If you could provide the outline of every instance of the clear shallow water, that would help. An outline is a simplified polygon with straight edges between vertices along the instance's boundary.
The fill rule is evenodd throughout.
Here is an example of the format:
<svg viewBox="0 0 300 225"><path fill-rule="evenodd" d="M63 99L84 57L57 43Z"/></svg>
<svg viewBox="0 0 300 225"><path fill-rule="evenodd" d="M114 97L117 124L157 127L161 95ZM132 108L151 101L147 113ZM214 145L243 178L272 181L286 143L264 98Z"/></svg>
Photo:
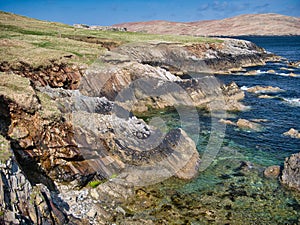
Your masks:
<svg viewBox="0 0 300 225"><path fill-rule="evenodd" d="M300 140L287 137L282 134L292 128L300 130L300 105L298 101L300 97L300 68L293 68L288 66L286 60L300 60L300 37L242 37L251 41L271 52L275 53L287 59L281 62L271 62L264 66L248 68L247 71L256 70L260 74L253 76L245 76L243 72L232 75L219 75L218 77L224 84L233 81L245 89L256 85L280 87L285 92L273 93L267 93L272 98L258 98L262 94L247 93L243 103L251 108L247 111L231 114L230 119L236 122L238 118L249 119L262 119L261 124L263 128L260 132L247 131L228 125L226 129L226 134L217 156L206 170L202 172L196 179L190 182L178 182L178 180L171 180L153 187L145 188L138 198L126 206L135 211L135 218L151 219L157 224L300 224L300 199L299 194L283 188L277 179L268 179L263 176L264 168L271 165L278 165L283 166L284 159L293 153L300 152ZM200 132L197 148L202 155L210 138L211 126L211 118L209 114L199 110ZM169 128L180 127L180 119L176 111L153 113L147 120L151 121L151 116L158 116L165 121ZM145 206L143 202L149 202ZM276 71L271 73L270 69Z"/></svg>

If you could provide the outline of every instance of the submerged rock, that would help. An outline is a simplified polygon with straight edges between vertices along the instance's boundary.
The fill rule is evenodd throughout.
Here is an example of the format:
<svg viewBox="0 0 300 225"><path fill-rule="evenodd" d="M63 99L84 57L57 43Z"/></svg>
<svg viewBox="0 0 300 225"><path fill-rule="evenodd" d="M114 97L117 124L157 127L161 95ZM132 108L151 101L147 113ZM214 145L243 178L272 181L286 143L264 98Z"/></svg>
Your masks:
<svg viewBox="0 0 300 225"><path fill-rule="evenodd" d="M285 159L284 166L284 170L283 168L281 179L283 184L287 185L289 187L297 190L300 191L300 153L295 153L297 154L293 154L289 157Z"/></svg>
<svg viewBox="0 0 300 225"><path fill-rule="evenodd" d="M220 119L219 122L227 125L231 125L236 126L236 123L231 121L231 120Z"/></svg>
<svg viewBox="0 0 300 225"><path fill-rule="evenodd" d="M282 89L278 87L266 86L253 86L255 87L247 88L246 90L247 92L256 93L273 93L281 92L285 91L283 90Z"/></svg>
<svg viewBox="0 0 300 225"><path fill-rule="evenodd" d="M245 119L239 119L236 124L237 124L238 127L242 129L252 130L256 131L260 131L262 128L260 124L253 122L250 121Z"/></svg>

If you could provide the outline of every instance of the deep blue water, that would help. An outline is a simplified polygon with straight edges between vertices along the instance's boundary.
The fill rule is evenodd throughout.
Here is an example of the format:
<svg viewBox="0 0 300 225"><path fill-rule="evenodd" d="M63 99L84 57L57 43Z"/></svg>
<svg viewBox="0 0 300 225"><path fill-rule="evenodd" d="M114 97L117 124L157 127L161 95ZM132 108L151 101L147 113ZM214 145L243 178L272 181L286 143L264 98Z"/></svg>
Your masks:
<svg viewBox="0 0 300 225"><path fill-rule="evenodd" d="M285 91L268 95L275 97L270 99L266 99L258 98L258 95L245 92L246 96L243 103L252 108L248 111L239 113L235 116L239 118L252 119L264 119L268 122L262 123L265 129L261 132L256 133L250 132L244 132L234 129L228 125L227 130L227 137L235 142L252 150L252 156L258 159L257 152L262 153L260 161L277 164L282 164L286 156L300 151L300 140L287 137L282 134L292 128L300 130L300 68L292 68L287 65L287 61L279 62L269 62L264 66L248 68L246 70L257 70L261 73L255 76L231 75L218 76L219 79L226 83L234 81L241 87L245 88L257 85L264 86L272 86L279 87ZM285 58L289 61L300 61L300 36L288 36L286 37L242 37L242 39L249 40L266 49L267 51L272 52ZM268 70L274 70L276 74L267 73ZM289 76L291 72L296 76ZM265 161L263 157L268 157Z"/></svg>

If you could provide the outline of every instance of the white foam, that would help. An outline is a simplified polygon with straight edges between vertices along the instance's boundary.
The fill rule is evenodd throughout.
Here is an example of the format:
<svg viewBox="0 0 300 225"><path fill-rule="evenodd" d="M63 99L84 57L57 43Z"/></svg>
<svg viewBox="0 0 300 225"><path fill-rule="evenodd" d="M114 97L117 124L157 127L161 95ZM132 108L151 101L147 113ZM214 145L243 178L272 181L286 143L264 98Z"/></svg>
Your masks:
<svg viewBox="0 0 300 225"><path fill-rule="evenodd" d="M300 98L283 98L284 101L294 106L300 106Z"/></svg>
<svg viewBox="0 0 300 225"><path fill-rule="evenodd" d="M249 88L245 86L242 86L240 89L244 91L248 90Z"/></svg>

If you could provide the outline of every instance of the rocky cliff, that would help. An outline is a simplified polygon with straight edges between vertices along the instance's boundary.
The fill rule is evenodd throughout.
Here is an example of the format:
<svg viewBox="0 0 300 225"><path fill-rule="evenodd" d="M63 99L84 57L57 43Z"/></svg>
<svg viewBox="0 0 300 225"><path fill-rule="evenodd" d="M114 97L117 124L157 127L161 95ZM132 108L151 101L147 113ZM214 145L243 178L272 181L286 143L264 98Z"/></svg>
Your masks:
<svg viewBox="0 0 300 225"><path fill-rule="evenodd" d="M247 14L221 20L198 21L185 23L181 22L156 21L125 23L114 25L117 27L126 27L128 31L141 32L164 34L198 35L201 36L231 36L254 35L266 35L270 36L277 35L300 35L300 18L286 16L277 14L273 14Z"/></svg>

